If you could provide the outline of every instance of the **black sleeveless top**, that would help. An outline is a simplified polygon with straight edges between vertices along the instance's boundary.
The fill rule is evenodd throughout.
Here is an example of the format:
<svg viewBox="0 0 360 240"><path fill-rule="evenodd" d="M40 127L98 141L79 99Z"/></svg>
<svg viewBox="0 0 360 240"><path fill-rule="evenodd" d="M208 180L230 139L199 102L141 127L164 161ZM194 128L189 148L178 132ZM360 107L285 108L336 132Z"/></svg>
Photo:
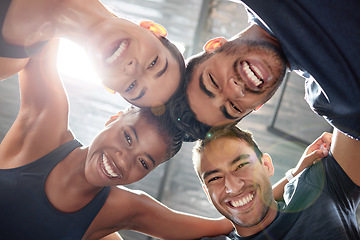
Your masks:
<svg viewBox="0 0 360 240"><path fill-rule="evenodd" d="M0 187L1 191L0 196L0 239L13 240L33 239L36 240L42 239L47 240L77 240L81 239L91 223L103 206L107 198L110 191L110 187L104 187L88 204L78 211L70 213L65 213L57 210L49 201L45 192L45 183L48 176L53 169L58 164L69 154L75 149L82 145L75 139L62 145L53 151L35 161L17 168L7 169L0 169Z"/></svg>

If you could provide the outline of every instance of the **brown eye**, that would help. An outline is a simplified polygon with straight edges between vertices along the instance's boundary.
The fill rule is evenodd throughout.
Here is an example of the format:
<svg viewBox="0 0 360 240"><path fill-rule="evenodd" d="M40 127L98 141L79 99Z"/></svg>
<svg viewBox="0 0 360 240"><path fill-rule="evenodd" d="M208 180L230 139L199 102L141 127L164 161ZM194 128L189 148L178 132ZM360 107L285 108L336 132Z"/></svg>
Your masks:
<svg viewBox="0 0 360 240"><path fill-rule="evenodd" d="M148 69L153 68L151 67L155 66L158 60L158 56L156 56L156 58L152 61L148 67Z"/></svg>
<svg viewBox="0 0 360 240"><path fill-rule="evenodd" d="M221 178L222 177L216 177L209 179L208 183L215 181Z"/></svg>
<svg viewBox="0 0 360 240"><path fill-rule="evenodd" d="M239 164L235 170L236 171L246 165L250 163L249 162L245 162L240 164Z"/></svg>
<svg viewBox="0 0 360 240"><path fill-rule="evenodd" d="M139 160L143 167L147 170L149 169L149 168L145 160L141 158L139 158Z"/></svg>
<svg viewBox="0 0 360 240"><path fill-rule="evenodd" d="M135 81L137 80L133 81L130 85L125 91L126 92L128 92L132 90L136 85L137 81Z"/></svg>
<svg viewBox="0 0 360 240"><path fill-rule="evenodd" d="M130 135L125 131L124 130L124 135L125 141L130 145L128 146L132 146L132 139Z"/></svg>

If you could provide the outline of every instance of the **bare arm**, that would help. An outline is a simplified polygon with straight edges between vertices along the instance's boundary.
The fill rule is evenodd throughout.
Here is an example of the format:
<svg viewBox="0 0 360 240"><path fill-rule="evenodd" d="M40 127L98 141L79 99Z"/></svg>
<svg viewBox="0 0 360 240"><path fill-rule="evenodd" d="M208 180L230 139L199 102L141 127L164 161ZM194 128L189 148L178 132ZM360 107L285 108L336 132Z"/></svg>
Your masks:
<svg viewBox="0 0 360 240"><path fill-rule="evenodd" d="M39 53L31 58L24 69L19 73L20 91L21 103L19 113L14 123L4 138L0 146L0 159L5 167L16 167L30 162L46 154L64 142L64 137L65 133L69 139L68 122L68 102L66 94L56 68L57 51L58 43L55 39L54 41L50 43ZM12 165L15 161L18 165Z"/></svg>
<svg viewBox="0 0 360 240"><path fill-rule="evenodd" d="M3 80L11 76L16 74L20 71L25 67L29 60L28 58L22 59L8 58L0 57L0 80Z"/></svg>
<svg viewBox="0 0 360 240"><path fill-rule="evenodd" d="M335 129L333 133L331 151L334 157L341 167L354 183L360 186L360 176L359 172L360 168L360 156L359 152L360 148L360 141L358 141L345 135L339 131Z"/></svg>
<svg viewBox="0 0 360 240"><path fill-rule="evenodd" d="M129 220L130 225L129 229L141 232L158 238L170 240L173 239L197 239L206 236L215 236L229 233L233 227L231 223L226 218L212 219L206 218L184 213L170 209L156 200L146 194L141 194L136 197L136 200L132 201L134 211L136 211L133 218Z"/></svg>
<svg viewBox="0 0 360 240"><path fill-rule="evenodd" d="M119 233L115 232L113 233L108 235L100 239L103 240L123 240L123 239L120 235Z"/></svg>
<svg viewBox="0 0 360 240"><path fill-rule="evenodd" d="M323 157L327 156L331 145L331 141L332 133L324 133L306 148L296 167L292 170L292 175L295 176L302 172L306 168L310 166L315 162L319 161ZM282 201L283 199L284 188L288 181L286 177L284 177L273 185L273 194L276 201Z"/></svg>

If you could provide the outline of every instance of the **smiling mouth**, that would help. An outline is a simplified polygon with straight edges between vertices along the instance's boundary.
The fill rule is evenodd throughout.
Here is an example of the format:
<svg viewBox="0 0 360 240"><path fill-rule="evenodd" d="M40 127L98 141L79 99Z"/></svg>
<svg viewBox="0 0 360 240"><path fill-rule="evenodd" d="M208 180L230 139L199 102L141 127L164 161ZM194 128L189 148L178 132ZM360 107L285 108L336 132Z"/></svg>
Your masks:
<svg viewBox="0 0 360 240"><path fill-rule="evenodd" d="M102 155L101 164L101 168L105 175L111 178L122 178L122 175L118 174L114 166L113 165L106 156L105 154Z"/></svg>
<svg viewBox="0 0 360 240"><path fill-rule="evenodd" d="M258 67L252 64L250 64L246 61L242 61L241 63L241 67L247 78L250 80L251 84L258 88L261 88L264 83L264 79L263 75Z"/></svg>
<svg viewBox="0 0 360 240"><path fill-rule="evenodd" d="M249 203L253 200L255 193L256 192L252 192L250 193L246 196L242 198L237 200L229 201L228 204L232 207L239 208L237 207L242 207Z"/></svg>
<svg viewBox="0 0 360 240"><path fill-rule="evenodd" d="M105 60L106 63L109 64L113 63L115 61L119 58L126 48L128 44L128 41L126 40L124 40L117 44L111 52L112 54L108 57Z"/></svg>

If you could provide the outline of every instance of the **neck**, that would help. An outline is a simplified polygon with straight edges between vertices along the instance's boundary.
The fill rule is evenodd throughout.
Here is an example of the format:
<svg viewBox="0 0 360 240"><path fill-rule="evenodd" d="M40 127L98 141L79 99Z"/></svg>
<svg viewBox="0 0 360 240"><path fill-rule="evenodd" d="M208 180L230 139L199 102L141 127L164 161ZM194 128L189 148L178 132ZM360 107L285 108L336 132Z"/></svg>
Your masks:
<svg viewBox="0 0 360 240"><path fill-rule="evenodd" d="M250 236L262 231L263 230L273 222L276 217L278 211L277 208L277 204L275 200L274 200L271 205L266 215L257 225L249 227L244 227L236 225L235 224L235 229L238 235L244 237Z"/></svg>
<svg viewBox="0 0 360 240"><path fill-rule="evenodd" d="M82 208L91 201L102 188L91 184L86 180L84 169L87 153L87 148L77 148L59 163L51 172L47 178L45 186L46 195L50 203L58 210L64 212L75 212Z"/></svg>
<svg viewBox="0 0 360 240"><path fill-rule="evenodd" d="M89 183L85 175L85 167L88 150L88 147L81 147L76 149L65 158L57 167L59 167L58 171L60 175L58 179L61 179L62 183L67 189L72 188L79 190L80 188L84 195L88 193L99 191L98 187L94 187L91 183Z"/></svg>

